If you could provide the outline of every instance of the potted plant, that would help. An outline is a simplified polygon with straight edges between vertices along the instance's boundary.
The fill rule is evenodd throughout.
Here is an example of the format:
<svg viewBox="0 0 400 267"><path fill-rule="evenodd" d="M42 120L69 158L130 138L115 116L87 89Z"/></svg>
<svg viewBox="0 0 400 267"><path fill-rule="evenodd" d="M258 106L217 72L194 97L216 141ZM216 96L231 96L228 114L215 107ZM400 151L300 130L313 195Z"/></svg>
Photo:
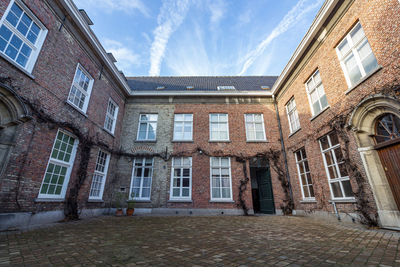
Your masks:
<svg viewBox="0 0 400 267"><path fill-rule="evenodd" d="M121 216L123 215L122 202L124 197L122 193L121 192L117 192L115 196L115 202L116 212L116 216Z"/></svg>
<svg viewBox="0 0 400 267"><path fill-rule="evenodd" d="M128 201L127 202L127 207L126 214L127 216L131 216L135 213L134 212L135 203L133 199Z"/></svg>

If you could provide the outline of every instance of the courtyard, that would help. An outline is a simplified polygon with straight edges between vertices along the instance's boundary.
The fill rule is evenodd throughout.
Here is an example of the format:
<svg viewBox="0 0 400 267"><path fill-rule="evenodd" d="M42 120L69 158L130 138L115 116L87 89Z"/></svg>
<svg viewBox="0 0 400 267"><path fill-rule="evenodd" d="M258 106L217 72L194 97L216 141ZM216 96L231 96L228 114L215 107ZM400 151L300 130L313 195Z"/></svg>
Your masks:
<svg viewBox="0 0 400 267"><path fill-rule="evenodd" d="M345 265L400 266L399 233L385 230L368 230L359 225L333 224L305 217L265 216L250 216L182 217L178 216L168 217L141 216L127 217L104 216L70 223L61 223L20 233L12 232L4 232L0 234L0 266L18 265L31 266L93 266L97 265L104 266L263 266L271 265L284 266L318 266Z"/></svg>

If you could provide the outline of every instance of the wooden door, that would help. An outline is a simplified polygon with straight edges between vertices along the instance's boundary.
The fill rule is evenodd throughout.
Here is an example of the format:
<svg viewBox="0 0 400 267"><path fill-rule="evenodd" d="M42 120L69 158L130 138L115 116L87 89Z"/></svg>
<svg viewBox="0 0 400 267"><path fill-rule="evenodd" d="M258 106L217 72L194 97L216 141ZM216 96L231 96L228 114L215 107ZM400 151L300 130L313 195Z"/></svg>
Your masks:
<svg viewBox="0 0 400 267"><path fill-rule="evenodd" d="M391 189L398 208L400 211L400 143L396 143L398 144L388 146L378 149L379 156L384 169Z"/></svg>
<svg viewBox="0 0 400 267"><path fill-rule="evenodd" d="M269 168L257 168L256 175L258 184L259 198L260 208L260 212L268 214L274 214L275 212L274 202L273 195L271 179L270 172Z"/></svg>

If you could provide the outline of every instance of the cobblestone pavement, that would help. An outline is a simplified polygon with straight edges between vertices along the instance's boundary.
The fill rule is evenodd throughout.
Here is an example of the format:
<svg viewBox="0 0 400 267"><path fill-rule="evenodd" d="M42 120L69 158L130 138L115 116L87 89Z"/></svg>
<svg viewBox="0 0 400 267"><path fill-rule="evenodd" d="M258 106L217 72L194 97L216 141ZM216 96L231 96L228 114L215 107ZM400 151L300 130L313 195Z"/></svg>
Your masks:
<svg viewBox="0 0 400 267"><path fill-rule="evenodd" d="M262 216L244 217L240 216L202 217L121 217L105 216L72 223L66 223L21 233L0 233L0 266L16 265L37 266L49 265L58 266L100 265L129 266L266 266L272 265L283 266L296 266L303 265L312 266L345 265L400 266L399 233L380 230L366 230L361 227L345 226L330 224L304 217Z"/></svg>

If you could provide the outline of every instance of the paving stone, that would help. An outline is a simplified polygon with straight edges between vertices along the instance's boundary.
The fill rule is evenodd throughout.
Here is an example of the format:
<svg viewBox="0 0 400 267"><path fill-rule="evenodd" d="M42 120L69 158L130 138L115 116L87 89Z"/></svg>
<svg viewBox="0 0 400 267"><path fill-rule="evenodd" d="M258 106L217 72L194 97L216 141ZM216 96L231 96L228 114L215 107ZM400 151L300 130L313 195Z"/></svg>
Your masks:
<svg viewBox="0 0 400 267"><path fill-rule="evenodd" d="M400 233L381 230L368 230L358 226L331 224L305 217L263 216L165 217L139 217L119 217L105 216L76 222L59 224L54 226L23 232L0 234L0 265L30 265L109 266L268 266L321 266L344 265L360 266L364 265L375 266L400 266L399 245Z"/></svg>

